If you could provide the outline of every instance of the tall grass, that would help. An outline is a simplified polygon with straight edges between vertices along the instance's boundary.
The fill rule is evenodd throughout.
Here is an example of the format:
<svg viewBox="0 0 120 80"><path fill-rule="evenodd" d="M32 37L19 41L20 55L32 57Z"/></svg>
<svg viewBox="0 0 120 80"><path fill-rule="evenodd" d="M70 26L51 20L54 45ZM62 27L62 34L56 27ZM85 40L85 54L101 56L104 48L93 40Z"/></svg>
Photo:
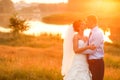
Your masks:
<svg viewBox="0 0 120 80"><path fill-rule="evenodd" d="M49 70L43 69L39 70L41 69L35 70L33 70L29 71L31 70L28 71L19 69L19 70L16 69L14 70L7 72L9 71L2 71L4 70L0 71L1 72L0 79L1 80L62 80L62 77L61 77L59 72L55 70Z"/></svg>
<svg viewBox="0 0 120 80"><path fill-rule="evenodd" d="M112 43L114 44L105 44L105 59L104 57L105 63L105 79L103 80L120 80L120 75L119 77L120 69L120 51L119 46L120 48L119 42L116 46L116 43Z"/></svg>
<svg viewBox="0 0 120 80"><path fill-rule="evenodd" d="M7 37L11 35L9 34L2 34L1 32L2 36L1 34L0 45L1 43L0 50L0 80L62 80L62 77L60 71L61 62L62 52L62 41L60 37L60 35L55 35L55 36L51 34L42 34L38 37L33 36L21 35L19 37L15 38L13 36L9 37Z"/></svg>
<svg viewBox="0 0 120 80"><path fill-rule="evenodd" d="M56 43L58 43L54 41L58 41L58 42L61 41L61 37L60 34L53 35L53 34L42 33L40 36L36 37L34 36L21 34L15 37L13 37L15 36L10 33L0 33L0 44L14 46L22 46L35 47L39 47L37 48L41 47L45 48L43 47L48 47L54 45Z"/></svg>
<svg viewBox="0 0 120 80"><path fill-rule="evenodd" d="M0 80L63 80L61 73L61 69L62 57L62 45L63 41L64 40L60 39L60 35L55 35L57 36L47 34L43 34L38 37L22 35L17 38L12 37L12 35L10 38L10 34L2 34L1 32L0 39L0 76ZM112 43L114 44L105 43L105 58L104 56L105 64L105 75L104 80L120 80L120 75L119 77L120 69L120 54L119 43Z"/></svg>

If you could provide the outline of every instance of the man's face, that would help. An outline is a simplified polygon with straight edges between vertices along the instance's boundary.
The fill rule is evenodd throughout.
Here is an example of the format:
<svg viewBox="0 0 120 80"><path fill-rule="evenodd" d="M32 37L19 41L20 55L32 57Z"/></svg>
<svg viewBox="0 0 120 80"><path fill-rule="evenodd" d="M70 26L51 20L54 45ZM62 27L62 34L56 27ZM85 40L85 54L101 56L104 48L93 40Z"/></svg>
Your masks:
<svg viewBox="0 0 120 80"><path fill-rule="evenodd" d="M91 29L92 27L92 22L90 20L86 19L85 21L86 23L86 27Z"/></svg>

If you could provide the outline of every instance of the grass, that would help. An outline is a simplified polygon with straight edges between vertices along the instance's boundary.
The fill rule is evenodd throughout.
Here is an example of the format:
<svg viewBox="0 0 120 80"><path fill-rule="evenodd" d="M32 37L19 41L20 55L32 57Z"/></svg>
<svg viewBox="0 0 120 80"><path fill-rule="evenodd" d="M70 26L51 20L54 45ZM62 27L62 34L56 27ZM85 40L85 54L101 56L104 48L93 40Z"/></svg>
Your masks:
<svg viewBox="0 0 120 80"><path fill-rule="evenodd" d="M0 71L2 72L0 76L0 80L58 80L59 77L59 79L60 80L62 80L60 78L62 78L57 71L53 70L49 70L43 69L39 70L41 69L37 70L30 70L32 71L28 70L30 71L20 70L22 69L18 70L9 71L9 73L5 71Z"/></svg>
<svg viewBox="0 0 120 80"><path fill-rule="evenodd" d="M13 37L4 39L0 41L1 42L0 49L1 53L0 54L0 80L62 80L62 77L60 71L62 52L62 41L59 36L47 35L48 34L43 34L39 37L29 36L21 35L23 36L16 38L18 39L13 39ZM9 34L4 34L4 36L7 36ZM26 43L22 43L25 41L26 41ZM13 44L14 41L14 46ZM10 42L7 42L8 41Z"/></svg>
<svg viewBox="0 0 120 80"><path fill-rule="evenodd" d="M46 34L42 34L41 36L37 37L31 36L27 36L23 35L17 39L9 38L11 37L4 39L6 38L1 39L0 48L1 53L0 54L0 80L63 80L62 77L60 70L61 70L62 54L62 45L63 41L59 36L55 36ZM104 57L105 63L105 79L103 80L120 80L120 75L119 77L120 69L120 60L119 55L120 57L120 51L118 47L119 45L105 43L105 59ZM8 35L9 34L1 34L5 36L4 37ZM2 40L4 43L1 42ZM32 43L32 47L31 45ZM43 46L44 44L44 48ZM117 53L116 51L117 49ZM10 42L7 42L8 41Z"/></svg>
<svg viewBox="0 0 120 80"><path fill-rule="evenodd" d="M12 46L26 46L31 47L42 48L49 47L53 45L57 44L57 42L55 43L54 41L60 41L61 36L59 34L55 35L44 33L37 37L33 36L27 35L22 34L15 37L10 33L0 33L0 44Z"/></svg>

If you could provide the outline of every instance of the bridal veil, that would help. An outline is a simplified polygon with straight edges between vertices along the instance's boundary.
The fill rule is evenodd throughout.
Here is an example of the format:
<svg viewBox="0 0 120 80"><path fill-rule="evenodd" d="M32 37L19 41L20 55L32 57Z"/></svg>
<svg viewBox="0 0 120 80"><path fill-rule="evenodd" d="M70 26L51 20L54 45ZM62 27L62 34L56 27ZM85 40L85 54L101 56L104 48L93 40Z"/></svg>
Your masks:
<svg viewBox="0 0 120 80"><path fill-rule="evenodd" d="M73 25L69 26L66 32L66 33L63 44L63 53L62 64L62 68L61 66L62 70L61 68L61 73L63 76L66 75L66 74L68 71L72 63L74 53L73 48L73 41L74 31L72 26Z"/></svg>

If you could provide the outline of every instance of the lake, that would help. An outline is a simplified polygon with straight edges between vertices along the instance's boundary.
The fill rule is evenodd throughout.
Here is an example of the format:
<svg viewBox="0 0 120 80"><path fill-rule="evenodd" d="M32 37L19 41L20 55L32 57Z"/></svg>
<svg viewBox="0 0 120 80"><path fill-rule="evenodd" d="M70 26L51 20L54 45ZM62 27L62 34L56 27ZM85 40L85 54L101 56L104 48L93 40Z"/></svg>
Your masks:
<svg viewBox="0 0 120 80"><path fill-rule="evenodd" d="M30 27L28 30L23 32L24 34L38 36L42 33L54 34L52 35L56 34L54 35L58 34L61 35L61 38L64 38L66 32L68 27L72 25L60 25L48 24L41 22L37 20L31 20L33 21L28 21L28 24ZM9 28L0 27L0 32L9 32L12 30Z"/></svg>

